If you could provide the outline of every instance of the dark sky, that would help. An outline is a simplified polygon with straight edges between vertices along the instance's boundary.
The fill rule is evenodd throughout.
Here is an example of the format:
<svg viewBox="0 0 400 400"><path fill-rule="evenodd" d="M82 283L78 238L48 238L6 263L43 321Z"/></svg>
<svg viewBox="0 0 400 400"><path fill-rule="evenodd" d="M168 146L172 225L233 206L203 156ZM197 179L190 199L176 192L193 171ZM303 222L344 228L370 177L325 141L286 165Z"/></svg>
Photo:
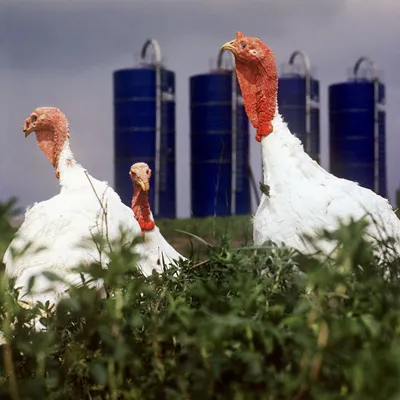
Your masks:
<svg viewBox="0 0 400 400"><path fill-rule="evenodd" d="M22 130L23 120L38 106L50 105L59 107L66 113L71 125L71 144L77 160L96 178L107 180L113 185L112 146L112 71L135 64L144 41L151 36L159 41L166 65L177 74L178 216L189 216L189 139L188 76L208 71L221 45L234 37L236 31L240 30L246 35L259 37L274 50L278 64L286 62L293 50L302 49L309 55L321 84L321 131L323 166L328 166L327 143L327 85L347 79L349 70L360 56L366 55L373 59L383 73L387 91L388 180L391 196L399 184L398 166L400 119L398 108L400 101L400 51L398 43L400 35L400 3L396 0L268 0L261 1L243 0L186 0L182 1L166 0L121 1L117 0L38 0L32 1L0 0L0 101L2 120L2 133L0 137L0 200L16 194L22 206L47 199L58 192L58 183L48 162L39 150L33 137L25 139ZM260 147L252 138L251 143L252 161L257 180L261 176Z"/></svg>

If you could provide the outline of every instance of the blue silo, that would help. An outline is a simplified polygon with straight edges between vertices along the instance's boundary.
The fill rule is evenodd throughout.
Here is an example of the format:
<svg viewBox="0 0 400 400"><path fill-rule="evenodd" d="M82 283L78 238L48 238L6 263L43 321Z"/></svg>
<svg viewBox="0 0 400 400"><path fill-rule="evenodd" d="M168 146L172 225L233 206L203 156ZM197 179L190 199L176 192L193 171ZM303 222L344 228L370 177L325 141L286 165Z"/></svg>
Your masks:
<svg viewBox="0 0 400 400"><path fill-rule="evenodd" d="M114 144L115 186L117 192L125 204L130 205L132 196L133 187L129 175L129 171L132 164L138 162L146 162L152 170L152 176L150 184L149 200L154 216L162 218L176 218L175 141L175 73L162 67L160 52L158 44L155 40L148 40L142 50L142 62L138 67L116 70L113 75L114 107ZM156 59L155 63L144 63L146 51L151 44L154 48Z"/></svg>
<svg viewBox="0 0 400 400"><path fill-rule="evenodd" d="M353 76L349 81L331 85L329 89L330 171L337 176L358 182L362 186L366 187L385 197L387 196L386 177L386 154L385 147L386 143L385 112L384 108L385 100L385 87L379 80L374 63L362 56L357 62L354 68ZM365 61L372 65L373 78L360 77L358 73L360 65Z"/></svg>
<svg viewBox="0 0 400 400"><path fill-rule="evenodd" d="M222 216L251 213L251 205L249 179L249 125L234 68L230 69L221 68L221 52L218 61L218 68L210 73L197 75L190 78L190 118L191 140L191 210L194 217L202 217L214 215Z"/></svg>
<svg viewBox="0 0 400 400"><path fill-rule="evenodd" d="M283 71L279 78L278 93L278 106L280 112L292 133L296 135L301 140L305 150L312 158L318 162L320 161L320 120L319 89L319 81L312 77L310 64L308 56L304 53L300 51L295 51L291 56L289 62L290 72ZM299 71L294 72L295 66L294 62L297 55L303 59L304 71Z"/></svg>

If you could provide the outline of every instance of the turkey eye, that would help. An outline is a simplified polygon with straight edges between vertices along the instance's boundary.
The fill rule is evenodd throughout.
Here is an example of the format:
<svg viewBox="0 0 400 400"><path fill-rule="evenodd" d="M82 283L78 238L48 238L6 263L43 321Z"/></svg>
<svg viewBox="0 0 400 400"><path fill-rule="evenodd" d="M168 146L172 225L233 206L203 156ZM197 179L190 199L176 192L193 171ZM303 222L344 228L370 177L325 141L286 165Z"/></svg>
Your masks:
<svg viewBox="0 0 400 400"><path fill-rule="evenodd" d="M246 47L246 43L242 43L241 46L243 49Z"/></svg>
<svg viewBox="0 0 400 400"><path fill-rule="evenodd" d="M149 171L149 170L147 170L146 172L148 175Z"/></svg>
<svg viewBox="0 0 400 400"><path fill-rule="evenodd" d="M37 118L36 115L32 115L31 117L31 121L34 122L36 122Z"/></svg>

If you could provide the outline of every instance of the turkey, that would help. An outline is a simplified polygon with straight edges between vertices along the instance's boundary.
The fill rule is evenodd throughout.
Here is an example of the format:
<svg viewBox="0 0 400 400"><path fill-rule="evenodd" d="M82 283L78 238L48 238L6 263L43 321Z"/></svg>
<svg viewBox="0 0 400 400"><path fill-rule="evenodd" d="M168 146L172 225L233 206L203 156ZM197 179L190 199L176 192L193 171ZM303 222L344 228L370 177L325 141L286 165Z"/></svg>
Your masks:
<svg viewBox="0 0 400 400"><path fill-rule="evenodd" d="M303 148L301 141L291 132L279 113L277 103L278 75L273 52L258 38L244 36L241 32L237 32L235 39L220 47L233 53L235 60L237 76L242 93L246 112L256 132L256 140L261 142L263 169L263 185L269 189L262 197L253 221L254 225L253 237L255 245L260 245L269 240L279 245L285 244L307 254L315 253L316 248L323 254L329 254L335 249L335 243L320 240L315 248L310 242L304 239L303 234L313 235L324 228L330 230L337 228L341 219L345 224L352 218L357 221L366 215L370 224L367 229L367 238L373 242L391 237L396 240L396 248L389 258L399 255L399 242L400 222L388 201L370 190L359 186L357 183L337 177L329 173L310 158Z"/></svg>
<svg viewBox="0 0 400 400"><path fill-rule="evenodd" d="M148 199L148 192L150 188L150 180L152 171L146 163L140 162L132 165L129 174L133 184L134 190L131 207L135 217L141 228L144 241L143 248L146 259L146 264L153 268L154 264L161 267L167 266L172 262L186 259L173 248L165 239L162 235L159 229L155 224ZM144 273L148 272L151 273L151 270L148 271L145 264L142 268Z"/></svg>
<svg viewBox="0 0 400 400"><path fill-rule="evenodd" d="M110 250L106 242L105 249L98 249L93 241L87 239L87 244L81 245L86 238L99 235L109 243L119 240L121 229L127 233L120 245L128 244L141 235L141 229L136 219L132 217L132 210L122 203L117 193L106 183L95 179L79 164L75 160L70 147L69 125L66 117L59 109L51 107L39 107L25 121L23 129L26 137L35 131L38 145L53 166L61 187L60 193L48 200L35 204L26 211L24 221L4 255L3 261L6 266L7 275L16 278L15 287L22 287L21 295L25 295L22 299L32 304L37 301L54 303L68 288L67 283L51 282L43 276L37 276L30 297L26 293L31 276L47 271L56 273L69 283L77 284L81 282L80 276L72 272L70 268L97 262L105 268L109 260L105 252ZM14 251L21 252L30 241L35 246L27 249L21 257L13 256ZM102 291L102 282L98 281L90 284ZM140 245L135 250L142 258L144 254ZM113 251L117 250L117 245L113 245ZM151 270L147 264L146 271ZM37 251L41 246L45 249Z"/></svg>

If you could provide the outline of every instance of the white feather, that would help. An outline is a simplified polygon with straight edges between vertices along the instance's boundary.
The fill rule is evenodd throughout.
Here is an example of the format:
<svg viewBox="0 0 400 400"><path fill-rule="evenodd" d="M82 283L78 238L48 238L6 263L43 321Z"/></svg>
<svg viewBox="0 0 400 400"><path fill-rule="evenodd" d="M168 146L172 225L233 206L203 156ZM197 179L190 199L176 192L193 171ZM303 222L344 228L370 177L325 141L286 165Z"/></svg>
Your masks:
<svg viewBox="0 0 400 400"><path fill-rule="evenodd" d="M337 228L340 220L347 222L352 218L357 220L369 213L368 219L370 223L367 232L370 240L384 239L389 236L399 240L400 222L387 200L368 189L361 187L355 182L339 178L329 173L313 160L309 156L304 150L300 140L291 133L287 125L277 111L273 120L273 132L262 140L263 182L270 187L269 197L263 195L254 219L254 229L253 236L255 244L260 245L269 240L279 244L284 243L304 253L312 253L315 249L302 239L302 234L314 235L323 229L333 230ZM318 245L328 255L335 247L335 243L320 241ZM376 220L379 224L374 225L372 219Z"/></svg>
<svg viewBox="0 0 400 400"><path fill-rule="evenodd" d="M151 274L152 270L152 266L156 265L158 266L157 271L161 271L165 265L166 268L171 264L173 264L179 260L186 260L186 258L176 251L166 240L161 233L158 227L156 226L150 231L145 231L144 236L143 251L146 255L146 263L142 267L143 272L146 274Z"/></svg>
<svg viewBox="0 0 400 400"><path fill-rule="evenodd" d="M6 251L3 260L6 266L6 272L9 276L16 277L16 287L22 287L22 295L26 291L30 277L39 272L50 271L58 274L68 282L78 283L80 279L79 275L71 273L71 269L81 264L87 265L96 261L106 268L109 259L105 252L110 249L106 248L99 251L91 238L98 235L112 242L119 239L121 229L127 233L123 244L131 243L133 239L141 234L139 225L135 219L132 210L121 202L120 197L106 182L102 182L94 178L79 164L75 161L67 140L59 157L60 184L61 188L60 193L52 198L27 208L24 221L10 245ZM49 300L53 302L67 289L68 285L59 283L49 282L45 277L37 276L33 293L28 300L32 302ZM33 245L22 256L13 258L11 248L20 253L30 241ZM143 251L139 245L137 251L142 255ZM96 286L100 288L103 283L95 282ZM45 247L40 252L36 250L41 247Z"/></svg>

